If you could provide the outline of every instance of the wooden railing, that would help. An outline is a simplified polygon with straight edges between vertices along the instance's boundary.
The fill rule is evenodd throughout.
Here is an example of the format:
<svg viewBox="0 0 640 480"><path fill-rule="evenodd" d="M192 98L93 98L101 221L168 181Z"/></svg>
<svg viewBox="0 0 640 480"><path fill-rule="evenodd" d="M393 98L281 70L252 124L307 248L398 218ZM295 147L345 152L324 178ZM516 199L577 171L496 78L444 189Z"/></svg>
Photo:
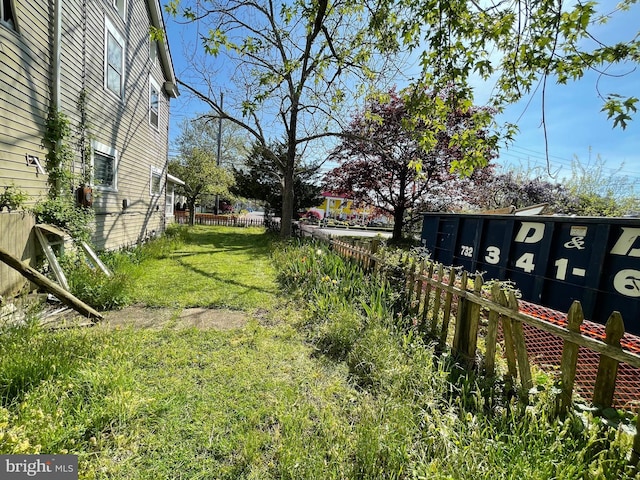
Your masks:
<svg viewBox="0 0 640 480"><path fill-rule="evenodd" d="M606 323L605 338L601 340L583 335L580 328L584 320L580 303L575 300L567 314L567 327L557 325L522 312L514 291L495 281L489 288L485 287L481 275L471 276L466 272L432 262L415 263L407 256L403 267L407 296L405 302L410 308L419 329L442 344L446 344L471 364L476 358L482 310L485 316L483 369L487 375L494 375L499 330L501 326L504 355L506 359L506 380L512 382L519 378L521 399L525 401L533 384L530 362L523 327L529 325L561 339L563 343L560 367L560 384L559 413L566 411L572 404L579 348L586 348L599 355L599 363L592 398L592 403L603 410L612 406L619 364L624 363L640 369L640 355L622 348L620 342L624 334L624 321L618 312L613 312ZM369 249L333 239L330 244L334 251L343 256L352 258L372 273L384 272L385 256L377 253L376 243ZM640 467L640 414L638 416L631 460L632 465Z"/></svg>
<svg viewBox="0 0 640 480"><path fill-rule="evenodd" d="M260 227L265 226L264 218L252 218L233 215L219 215L207 213L196 213L194 219L194 223L198 225L232 226L241 227ZM175 222L182 224L188 224L189 220L189 211L176 211L174 214Z"/></svg>

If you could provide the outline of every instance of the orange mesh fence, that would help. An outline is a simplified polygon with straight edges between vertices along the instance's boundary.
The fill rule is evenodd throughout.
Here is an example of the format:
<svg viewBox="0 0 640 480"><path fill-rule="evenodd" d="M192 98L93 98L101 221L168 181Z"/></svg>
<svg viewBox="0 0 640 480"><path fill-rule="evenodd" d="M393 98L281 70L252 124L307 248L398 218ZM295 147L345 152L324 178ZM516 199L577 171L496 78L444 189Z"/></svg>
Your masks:
<svg viewBox="0 0 640 480"><path fill-rule="evenodd" d="M544 369L559 369L562 354L563 340L535 327L524 324L524 329L528 352L532 362ZM613 402L616 408L631 408L640 404L640 369L620 362ZM575 383L575 391L585 399L591 400L595 384L599 362L599 354L586 348L580 348ZM561 312L520 300L520 311L527 314L564 327L567 325L566 314ZM581 327L581 333L592 338L603 340L605 336L605 326L585 320ZM629 351L640 354L640 337L626 333L621 340L622 347Z"/></svg>

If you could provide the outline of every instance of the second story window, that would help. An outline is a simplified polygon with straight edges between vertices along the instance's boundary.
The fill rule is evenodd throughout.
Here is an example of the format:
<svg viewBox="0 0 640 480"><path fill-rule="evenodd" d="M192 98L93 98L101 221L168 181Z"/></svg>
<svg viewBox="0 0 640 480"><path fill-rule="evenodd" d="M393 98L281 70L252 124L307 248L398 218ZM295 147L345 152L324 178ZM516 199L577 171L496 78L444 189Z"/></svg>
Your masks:
<svg viewBox="0 0 640 480"><path fill-rule="evenodd" d="M8 27L13 30L16 30L16 26L13 5L11 0L1 0L0 7L0 22Z"/></svg>
<svg viewBox="0 0 640 480"><path fill-rule="evenodd" d="M149 123L157 129L159 125L159 99L160 89L157 83L150 77L149 90Z"/></svg>
<svg viewBox="0 0 640 480"><path fill-rule="evenodd" d="M126 0L112 0L114 6L118 12L119 16L123 19L125 18L126 10L125 12L126 4Z"/></svg>
<svg viewBox="0 0 640 480"><path fill-rule="evenodd" d="M124 47L125 43L122 37L109 21L105 20L105 88L113 93L120 98L123 98L124 82L124 62L125 54Z"/></svg>

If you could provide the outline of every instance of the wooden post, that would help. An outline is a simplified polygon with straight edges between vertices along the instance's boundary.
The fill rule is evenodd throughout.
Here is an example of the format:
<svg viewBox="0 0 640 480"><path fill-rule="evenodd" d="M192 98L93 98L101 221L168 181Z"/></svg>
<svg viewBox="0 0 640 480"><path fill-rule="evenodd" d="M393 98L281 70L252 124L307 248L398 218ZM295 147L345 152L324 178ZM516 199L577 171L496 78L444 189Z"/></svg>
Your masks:
<svg viewBox="0 0 640 480"><path fill-rule="evenodd" d="M616 360L601 353L593 397L593 403L603 409L611 407L615 390L616 381L619 362ZM605 343L614 347L620 348L620 340L624 334L624 323L622 317L619 312L614 311L610 316L606 324L606 332Z"/></svg>
<svg viewBox="0 0 640 480"><path fill-rule="evenodd" d="M446 292L445 299L445 304L443 314L443 321L442 328L440 336L440 344L445 345L447 340L449 329L449 325L453 295L452 291L450 290L455 284L455 269L450 267L448 281L447 283L450 289Z"/></svg>
<svg viewBox="0 0 640 480"><path fill-rule="evenodd" d="M533 386L531 371L523 328L522 322L511 318L511 322L514 347L518 362L518 369L520 374L521 388L520 396L522 400L528 400L528 392ZM509 307L516 312L519 311L518 302L514 292L510 290L507 294L507 302Z"/></svg>
<svg viewBox="0 0 640 480"><path fill-rule="evenodd" d="M485 372L487 376L493 376L495 372L495 355L497 343L498 323L500 316L496 311L490 310L489 314L487 334L485 340L486 353L485 356ZM506 304L506 299L502 290L500 283L496 282L492 285L491 293L493 302L502 305Z"/></svg>
<svg viewBox="0 0 640 480"><path fill-rule="evenodd" d="M633 443L630 462L632 466L638 470L640 470L640 408L636 412L636 432Z"/></svg>
<svg viewBox="0 0 640 480"><path fill-rule="evenodd" d="M429 313L430 297L432 287L431 283L427 282L425 289L423 309L421 323L421 329L426 332L426 324ZM427 273L427 277L430 281L433 277L434 264L430 261Z"/></svg>
<svg viewBox="0 0 640 480"><path fill-rule="evenodd" d="M444 268L442 264L438 264L437 277L438 283L435 288L434 295L434 306L432 312L430 335L435 338L437 334L437 322L439 317L441 298L442 290L441 286L444 281L443 276L443 272Z"/></svg>
<svg viewBox="0 0 640 480"><path fill-rule="evenodd" d="M507 362L508 373L507 374L507 382L512 384L515 378L517 378L517 369L515 349L513 338L511 318L503 315L502 318L502 326L504 343L505 355ZM506 294L503 293L500 297L503 306L509 306L509 302Z"/></svg>
<svg viewBox="0 0 640 480"><path fill-rule="evenodd" d="M28 265L22 262L4 250L0 248L0 260L19 272L26 278L56 296L59 300L87 317L91 318L102 319L102 315L92 308L55 283L51 281L39 272Z"/></svg>
<svg viewBox="0 0 640 480"><path fill-rule="evenodd" d="M463 338L466 333L466 324L468 303L463 294L459 294L458 299L458 306L454 336L453 345L453 349L459 352L461 351L461 346L466 342ZM463 271L461 276L460 289L464 292L466 292L467 282L467 272Z"/></svg>
<svg viewBox="0 0 640 480"><path fill-rule="evenodd" d="M413 311L412 305L415 285L415 274L417 266L415 258L411 258L409 262L408 276L407 281L407 292L406 296L407 302L407 313L412 313Z"/></svg>
<svg viewBox="0 0 640 480"><path fill-rule="evenodd" d="M467 299L467 306L466 331L462 338L465 340L462 346L461 346L463 354L472 360L475 358L477 343L478 331L481 306ZM482 275L476 275L474 279L474 294L480 296L483 283Z"/></svg>
<svg viewBox="0 0 640 480"><path fill-rule="evenodd" d="M561 380L560 413L564 413L571 405L579 349L579 345L566 340L564 341L561 364ZM567 316L568 330L575 333L580 333L580 327L584 319L582 308L580 302L575 300L570 308Z"/></svg>
<svg viewBox="0 0 640 480"><path fill-rule="evenodd" d="M420 263L415 276L415 293L416 291L415 302L416 304L413 312L416 316L416 317L420 316L421 310L420 312L421 305L424 305L423 300L424 286L424 277L423 275L425 267L425 262L424 258Z"/></svg>

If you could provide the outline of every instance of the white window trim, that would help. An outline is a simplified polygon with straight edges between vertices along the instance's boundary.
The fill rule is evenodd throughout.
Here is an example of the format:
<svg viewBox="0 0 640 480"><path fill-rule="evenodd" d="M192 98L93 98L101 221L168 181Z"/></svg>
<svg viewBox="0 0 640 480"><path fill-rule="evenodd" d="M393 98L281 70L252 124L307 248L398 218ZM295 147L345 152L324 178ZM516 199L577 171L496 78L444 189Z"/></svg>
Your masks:
<svg viewBox="0 0 640 480"><path fill-rule="evenodd" d="M14 0L9 0L11 5L12 12L13 18L13 23L8 22L3 19L4 15L4 7L2 3L0 3L0 25L4 26L12 32L17 33L18 31L18 27L16 7Z"/></svg>
<svg viewBox="0 0 640 480"><path fill-rule="evenodd" d="M158 131L160 130L160 117L161 93L161 89L159 83L155 81L155 79L151 76L149 76L149 104L148 119L149 125ZM157 117L158 121L158 125L154 125L151 121L151 89L152 85L154 87L158 94Z"/></svg>
<svg viewBox="0 0 640 480"><path fill-rule="evenodd" d="M159 56L158 47L159 49L158 41L153 39L150 39L149 48L149 58L152 66L156 66L157 64L158 54Z"/></svg>
<svg viewBox="0 0 640 480"><path fill-rule="evenodd" d="M124 90L126 73L125 71L126 45L123 37L107 17L105 17L104 42L104 58L103 71L104 81L103 85L104 89L112 95L120 100L124 100ZM113 36L122 48L121 73L121 92L119 96L108 87L108 37L109 33Z"/></svg>
<svg viewBox="0 0 640 480"><path fill-rule="evenodd" d="M149 192L151 197L157 197L161 196L163 189L163 171L161 168L150 166L150 183ZM153 192L153 179L154 175L160 176L160 188L158 192Z"/></svg>
<svg viewBox="0 0 640 480"><path fill-rule="evenodd" d="M112 192L118 192L118 172L119 160L118 151L114 148L96 141L92 141L92 154L91 159L92 171L94 171L94 154L96 151L100 153L114 158L114 177L113 186L106 186L93 184L92 186L98 190ZM92 174L92 182L94 182L94 178Z"/></svg>
<svg viewBox="0 0 640 480"><path fill-rule="evenodd" d="M127 5L127 0L122 0L123 8L121 13L118 7L118 0L112 0L112 4L118 14L118 16L124 20L126 19Z"/></svg>

